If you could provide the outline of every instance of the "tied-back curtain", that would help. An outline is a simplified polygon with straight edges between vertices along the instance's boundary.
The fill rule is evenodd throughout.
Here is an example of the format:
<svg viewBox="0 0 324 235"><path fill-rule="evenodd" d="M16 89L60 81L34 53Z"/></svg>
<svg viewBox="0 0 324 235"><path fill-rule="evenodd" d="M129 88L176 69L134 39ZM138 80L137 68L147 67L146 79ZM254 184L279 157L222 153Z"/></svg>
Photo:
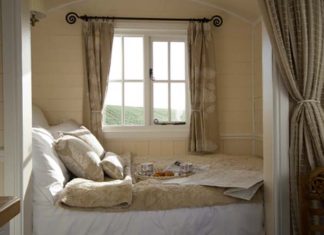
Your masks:
<svg viewBox="0 0 324 235"><path fill-rule="evenodd" d="M213 152L217 150L218 132L217 124L216 101L216 75L215 71L214 46L210 24L198 22L190 22L188 29L188 41L189 63L189 82L190 92L191 112L190 119L189 152L200 153Z"/></svg>
<svg viewBox="0 0 324 235"><path fill-rule="evenodd" d="M84 124L88 127L101 142L103 141L102 122L102 113L106 90L107 90L107 83L111 59L112 47L114 32L113 21L90 20L83 23L83 38L85 73L85 91L83 113Z"/></svg>
<svg viewBox="0 0 324 235"><path fill-rule="evenodd" d="M260 4L272 43L273 48L283 81L290 95L293 105L290 117L290 144L289 148L290 168L290 185L292 228L293 234L301 234L300 229L300 210L302 179L307 175L309 170L313 169L317 166L324 166L324 112L321 103L321 98L323 90L324 74L324 0L260 0Z"/></svg>

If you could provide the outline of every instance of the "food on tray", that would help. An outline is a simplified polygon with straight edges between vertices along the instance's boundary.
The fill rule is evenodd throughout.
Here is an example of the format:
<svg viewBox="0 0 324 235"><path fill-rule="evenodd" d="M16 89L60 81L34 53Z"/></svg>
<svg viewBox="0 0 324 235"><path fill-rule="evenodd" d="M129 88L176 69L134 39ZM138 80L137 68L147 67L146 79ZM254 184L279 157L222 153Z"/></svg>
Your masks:
<svg viewBox="0 0 324 235"><path fill-rule="evenodd" d="M154 173L153 176L156 177L172 176L174 176L174 173L171 171L158 171Z"/></svg>

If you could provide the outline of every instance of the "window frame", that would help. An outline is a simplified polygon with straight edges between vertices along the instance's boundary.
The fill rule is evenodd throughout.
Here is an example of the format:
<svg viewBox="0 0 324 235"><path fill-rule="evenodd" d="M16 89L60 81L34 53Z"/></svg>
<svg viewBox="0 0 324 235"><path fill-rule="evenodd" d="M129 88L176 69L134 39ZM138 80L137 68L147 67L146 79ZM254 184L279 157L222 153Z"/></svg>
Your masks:
<svg viewBox="0 0 324 235"><path fill-rule="evenodd" d="M189 103L188 96L189 92L188 73L188 69L187 36L178 37L180 36L171 36L150 36L149 40L150 52L149 50L150 61L149 68L153 68L153 42L168 42L168 80L153 80L149 77L149 83L151 84L150 89L150 98L151 102L150 107L150 125L154 127L154 114L153 99L154 83L162 83L160 84L166 83L168 86L168 118L170 122L172 122L171 117L171 83L184 83L185 87L186 99L185 97L186 105L186 125L188 125L188 115ZM170 47L170 42L184 42L185 46L185 80L171 80L171 59L170 54L171 50ZM154 76L154 69L153 74Z"/></svg>
<svg viewBox="0 0 324 235"><path fill-rule="evenodd" d="M170 138L170 134L174 139L187 137L189 134L190 109L188 71L188 64L187 41L186 30L183 26L180 28L166 30L159 27L154 26L151 28L146 29L122 28L115 28L115 36L132 37L140 36L143 37L144 63L143 62L144 70L144 78L143 82L144 88L144 92L143 96L144 100L144 126L133 126L117 125L115 126L105 125L103 117L102 129L107 139L132 138ZM149 76L149 70L152 66L152 39L158 39L170 41L183 41L185 44L185 70L186 104L186 125L154 125L153 120L153 83ZM125 81L121 80L123 84Z"/></svg>

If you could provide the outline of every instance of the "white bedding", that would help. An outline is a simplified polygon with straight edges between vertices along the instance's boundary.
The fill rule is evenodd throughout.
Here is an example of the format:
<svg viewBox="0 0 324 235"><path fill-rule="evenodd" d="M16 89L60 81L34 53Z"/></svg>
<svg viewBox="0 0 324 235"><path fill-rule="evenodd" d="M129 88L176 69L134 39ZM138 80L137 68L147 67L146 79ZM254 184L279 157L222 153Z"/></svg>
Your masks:
<svg viewBox="0 0 324 235"><path fill-rule="evenodd" d="M233 204L223 206L219 206L199 208L187 208L164 211L149 211L112 213L98 212L82 212L69 210L47 204L40 204L34 203L34 235L183 235L260 235L264 234L263 227L263 208L262 203L255 203Z"/></svg>

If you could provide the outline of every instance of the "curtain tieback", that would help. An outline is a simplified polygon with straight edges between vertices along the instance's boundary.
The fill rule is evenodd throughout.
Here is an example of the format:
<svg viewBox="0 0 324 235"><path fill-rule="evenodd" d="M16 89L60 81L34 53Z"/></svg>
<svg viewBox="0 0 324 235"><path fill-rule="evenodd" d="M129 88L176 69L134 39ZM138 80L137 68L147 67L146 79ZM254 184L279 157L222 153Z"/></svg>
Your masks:
<svg viewBox="0 0 324 235"><path fill-rule="evenodd" d="M201 110L199 109L191 109L191 112L201 112Z"/></svg>
<svg viewBox="0 0 324 235"><path fill-rule="evenodd" d="M320 101L318 100L313 100L309 99L311 100L303 100L296 102L299 104L312 103L320 103Z"/></svg>
<svg viewBox="0 0 324 235"><path fill-rule="evenodd" d="M91 110L91 113L102 113L102 111L100 110Z"/></svg>

